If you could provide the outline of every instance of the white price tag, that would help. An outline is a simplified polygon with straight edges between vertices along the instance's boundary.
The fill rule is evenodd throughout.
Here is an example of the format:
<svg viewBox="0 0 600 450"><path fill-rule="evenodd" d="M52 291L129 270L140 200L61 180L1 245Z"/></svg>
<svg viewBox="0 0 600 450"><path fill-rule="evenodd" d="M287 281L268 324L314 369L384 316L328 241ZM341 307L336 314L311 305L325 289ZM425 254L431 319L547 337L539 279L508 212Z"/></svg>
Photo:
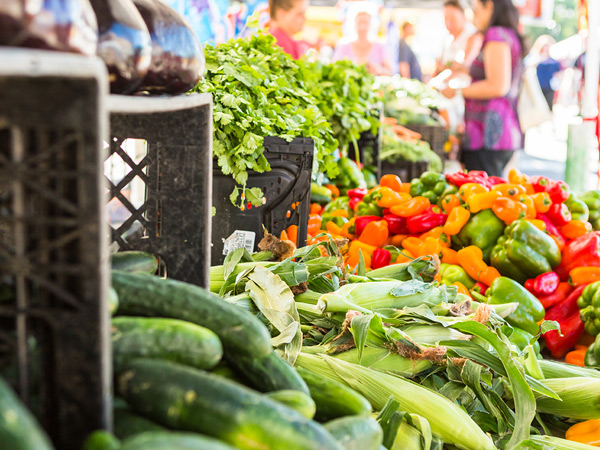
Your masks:
<svg viewBox="0 0 600 450"><path fill-rule="evenodd" d="M256 233L251 231L235 230L224 242L223 255L227 255L230 251L231 252L240 248L246 248L251 254L254 250L254 248Z"/></svg>

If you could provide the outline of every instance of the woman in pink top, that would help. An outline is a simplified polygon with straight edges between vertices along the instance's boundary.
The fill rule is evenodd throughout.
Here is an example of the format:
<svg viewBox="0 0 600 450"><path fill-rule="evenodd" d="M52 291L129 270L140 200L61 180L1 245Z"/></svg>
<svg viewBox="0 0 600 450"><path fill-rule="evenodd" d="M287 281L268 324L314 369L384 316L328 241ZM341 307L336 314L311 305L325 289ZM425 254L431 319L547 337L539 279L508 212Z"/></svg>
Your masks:
<svg viewBox="0 0 600 450"><path fill-rule="evenodd" d="M306 19L305 15L308 4L307 0L269 0L269 6L271 19L270 32L276 39L277 45L283 48L283 50L295 59L299 59L306 51L308 47L305 42L296 40L291 37L303 30Z"/></svg>
<svg viewBox="0 0 600 450"><path fill-rule="evenodd" d="M384 45L380 43L372 42L367 38L371 27L371 15L366 12L359 12L356 17L356 25L357 39L347 44L338 45L333 56L334 61L347 59L357 64L365 64L370 72L376 75L390 75L391 71Z"/></svg>

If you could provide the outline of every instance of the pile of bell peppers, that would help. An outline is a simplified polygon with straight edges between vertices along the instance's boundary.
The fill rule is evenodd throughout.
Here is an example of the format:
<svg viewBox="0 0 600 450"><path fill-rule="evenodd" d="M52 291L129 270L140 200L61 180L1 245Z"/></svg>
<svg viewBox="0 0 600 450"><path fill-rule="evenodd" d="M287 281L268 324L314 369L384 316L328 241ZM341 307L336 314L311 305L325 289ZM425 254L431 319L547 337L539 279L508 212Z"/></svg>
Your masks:
<svg viewBox="0 0 600 450"><path fill-rule="evenodd" d="M492 177L481 171L461 172L443 175L431 172L424 173L420 178L407 182L392 174L382 176L379 185L369 189L362 187L346 190L343 196L332 187L332 201L324 206L312 205L309 223L309 243L316 241L323 232L349 240L343 251L348 269L353 271L362 259L367 270L374 269L428 255L440 260L442 266L436 281L456 286L460 292L480 300L483 295L490 304L508 298L517 299L520 305L509 322L530 334L536 334L542 319L554 320L560 324L562 332L552 331L545 334L546 346L555 357L562 357L579 342L584 332L598 334L600 327L600 296L584 291L590 283L600 282L600 231L592 231L591 217L600 218L600 193L586 193L580 198L571 193L566 183L539 176L529 177L511 169L507 179Z"/></svg>

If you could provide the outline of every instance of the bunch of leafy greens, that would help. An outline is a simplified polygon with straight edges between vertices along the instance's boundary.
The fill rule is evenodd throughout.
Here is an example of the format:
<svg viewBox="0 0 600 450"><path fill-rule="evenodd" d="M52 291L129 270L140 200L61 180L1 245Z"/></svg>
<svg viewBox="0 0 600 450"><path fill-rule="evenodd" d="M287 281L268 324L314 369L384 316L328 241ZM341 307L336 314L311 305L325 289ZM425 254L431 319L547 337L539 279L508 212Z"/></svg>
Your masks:
<svg viewBox="0 0 600 450"><path fill-rule="evenodd" d="M195 88L195 92L210 93L213 97L213 154L224 175L231 175L242 190L240 206L247 202L255 206L262 205L262 191L258 188L246 189L248 170L263 172L271 170L264 153L263 138L267 136L278 136L290 141L295 137L308 137L314 140L315 145L313 174L324 173L332 179L337 175L338 169L333 154L339 145L333 136L332 129L313 96L309 94L300 74L300 68L292 58L275 45L274 38L270 35L259 33L245 39L235 39L219 45L205 47L206 74ZM239 191L237 187L231 195L232 203L237 204Z"/></svg>
<svg viewBox="0 0 600 450"><path fill-rule="evenodd" d="M350 142L357 148L357 142L363 132L368 131L376 135L380 124L377 106L379 99L377 92L374 88L374 77L369 73L364 65L359 66L347 60L338 61L330 64L326 64L319 62L311 62L306 59L299 60L302 79L310 93L316 98L320 109L331 124L335 138L339 141L341 151L346 155Z"/></svg>
<svg viewBox="0 0 600 450"><path fill-rule="evenodd" d="M396 136L390 125L383 125L382 136L382 147L380 155L380 159L384 161L395 162L402 160L414 162L428 161L430 164L430 170L438 172L442 171L442 162L440 157L433 151L428 143L420 140L415 142L403 140Z"/></svg>
<svg viewBox="0 0 600 450"><path fill-rule="evenodd" d="M418 105L424 107L436 110L441 109L444 99L438 91L417 80L405 78L398 76L392 77L377 77L376 88L380 90L383 96L383 100L387 110L388 105L400 99L407 98L415 100Z"/></svg>

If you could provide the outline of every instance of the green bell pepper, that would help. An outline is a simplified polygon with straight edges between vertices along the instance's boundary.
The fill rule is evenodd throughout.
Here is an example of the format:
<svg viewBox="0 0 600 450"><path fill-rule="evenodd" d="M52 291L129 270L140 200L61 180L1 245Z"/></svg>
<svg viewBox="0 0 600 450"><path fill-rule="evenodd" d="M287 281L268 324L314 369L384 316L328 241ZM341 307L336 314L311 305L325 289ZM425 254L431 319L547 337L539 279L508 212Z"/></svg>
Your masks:
<svg viewBox="0 0 600 450"><path fill-rule="evenodd" d="M348 211L349 218L353 217L353 212L348 205L350 200L348 196L341 196L326 205L324 209L323 213L331 213L337 210L342 209Z"/></svg>
<svg viewBox="0 0 600 450"><path fill-rule="evenodd" d="M584 202L588 206L589 212L589 220L594 230L600 230L600 191L596 191L592 190L578 196L578 198Z"/></svg>
<svg viewBox="0 0 600 450"><path fill-rule="evenodd" d="M459 282L466 286L469 290L475 285L475 281L469 276L463 268L457 265L442 263L440 266L440 270L441 282L447 285L451 285L455 282Z"/></svg>
<svg viewBox="0 0 600 450"><path fill-rule="evenodd" d="M539 300L517 282L509 278L503 276L496 279L491 285L486 292L488 299L488 303L493 304L518 303L517 309L506 318L507 322L513 326L521 329L533 335L537 335L539 331L539 327L537 323L543 319L545 315L545 311Z"/></svg>
<svg viewBox="0 0 600 450"><path fill-rule="evenodd" d="M443 181L445 184L446 180L445 175L435 172L429 171L425 171L420 177L421 182L428 188L433 188L438 182Z"/></svg>
<svg viewBox="0 0 600 450"><path fill-rule="evenodd" d="M428 190L430 191L426 191L422 194L420 195L428 199L432 205L434 205L438 202L439 198L438 197L433 190Z"/></svg>
<svg viewBox="0 0 600 450"><path fill-rule="evenodd" d="M447 182L444 175L435 172L427 171L422 174L420 178L412 179L410 193L413 196L422 196L427 198L431 204L435 204L439 202L441 196L448 190L451 185Z"/></svg>
<svg viewBox="0 0 600 450"><path fill-rule="evenodd" d="M505 235L500 238L491 253L491 264L503 275L522 283L543 273L549 272L561 263L561 252L554 240L547 234L537 228L530 222L526 220L515 220L505 231Z"/></svg>
<svg viewBox="0 0 600 450"><path fill-rule="evenodd" d="M321 230L327 230L326 225L327 223L331 221L341 228L344 224L348 222L348 221L349 220L344 217L338 216L333 216L330 214L326 213L322 215Z"/></svg>
<svg viewBox="0 0 600 450"><path fill-rule="evenodd" d="M366 182L363 175L356 162L347 157L343 157L338 160L338 166L340 171L340 175L335 180L336 185L342 190L345 190L355 188L366 188Z"/></svg>
<svg viewBox="0 0 600 450"><path fill-rule="evenodd" d="M458 234L452 237L452 246L457 250L471 245L475 245L482 250L484 261L489 264L492 249L505 230L505 224L493 213L491 209L486 209L472 216L467 223Z"/></svg>
<svg viewBox="0 0 600 450"><path fill-rule="evenodd" d="M369 167L364 167L361 171L364 177L366 184L367 189L370 189L376 186L377 186L378 182L377 178L376 173L375 174L376 168L373 166L367 166Z"/></svg>
<svg viewBox="0 0 600 450"><path fill-rule="evenodd" d="M585 329L588 333L594 336L600 335L600 282L596 282L588 285L583 291L577 302L580 312L581 319L584 323Z"/></svg>
<svg viewBox="0 0 600 450"><path fill-rule="evenodd" d="M570 195L565 204L571 213L572 220L588 221L590 212L587 204L583 201L577 198L574 194L570 194Z"/></svg>
<svg viewBox="0 0 600 450"><path fill-rule="evenodd" d="M586 366L600 367L600 334L596 339L594 343L588 347L585 357L584 362Z"/></svg>
<svg viewBox="0 0 600 450"><path fill-rule="evenodd" d="M377 205L377 200L381 197L381 193L379 191L379 187L369 193L363 197L362 201L358 204L358 208L356 210L356 216L383 216L383 209Z"/></svg>
<svg viewBox="0 0 600 450"><path fill-rule="evenodd" d="M427 189L423 182L418 178L416 178L411 181L411 185L410 190L409 192L411 196L415 197L416 196L421 196Z"/></svg>
<svg viewBox="0 0 600 450"><path fill-rule="evenodd" d="M514 345L521 351L525 349L533 338L533 335L519 328L512 328L512 332L509 337L509 341ZM536 354L540 354L540 346L538 341L534 341L533 348ZM504 326L503 329L504 334L507 335L509 328L508 326Z"/></svg>

